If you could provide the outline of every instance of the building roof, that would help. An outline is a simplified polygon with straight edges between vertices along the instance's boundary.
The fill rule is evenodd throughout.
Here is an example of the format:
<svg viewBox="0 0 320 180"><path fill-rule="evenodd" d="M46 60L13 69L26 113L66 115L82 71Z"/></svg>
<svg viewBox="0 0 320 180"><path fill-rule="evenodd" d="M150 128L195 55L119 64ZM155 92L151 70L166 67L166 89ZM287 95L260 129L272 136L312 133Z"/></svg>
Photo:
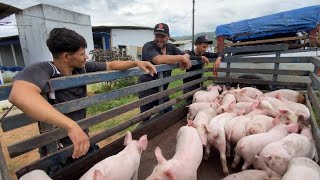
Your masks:
<svg viewBox="0 0 320 180"><path fill-rule="evenodd" d="M150 27L136 26L93 26L92 28L93 30L97 30L112 29L145 29L152 30L154 29Z"/></svg>
<svg viewBox="0 0 320 180"><path fill-rule="evenodd" d="M0 19L2 19L6 17L16 13L20 11L22 10L16 7L11 6L3 3L0 3Z"/></svg>
<svg viewBox="0 0 320 180"><path fill-rule="evenodd" d="M186 44L192 42L192 40L182 40L180 41L175 41L171 44L177 44L181 45L182 44Z"/></svg>

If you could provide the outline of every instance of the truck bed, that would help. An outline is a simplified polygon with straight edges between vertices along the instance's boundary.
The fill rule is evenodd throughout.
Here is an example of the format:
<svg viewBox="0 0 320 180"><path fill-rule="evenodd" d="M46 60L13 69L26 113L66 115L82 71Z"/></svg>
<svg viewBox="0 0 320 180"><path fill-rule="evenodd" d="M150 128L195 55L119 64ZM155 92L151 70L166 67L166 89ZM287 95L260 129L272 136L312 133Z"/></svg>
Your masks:
<svg viewBox="0 0 320 180"><path fill-rule="evenodd" d="M154 138L149 141L147 148L142 154L141 161L139 169L139 175L138 180L145 180L152 172L153 168L157 165L157 161L154 152L155 148L158 146L161 148L163 155L167 160L172 158L175 153L176 139L176 135L180 127L186 125L186 118L179 121L170 127ZM212 148L211 149L211 153L208 161L203 160L198 170L198 175L197 179L202 180L216 180L224 178L224 173L223 175L221 163L219 156L219 152ZM228 166L230 173L239 172L241 168L235 170L230 167L232 160L233 159L227 158L228 162Z"/></svg>

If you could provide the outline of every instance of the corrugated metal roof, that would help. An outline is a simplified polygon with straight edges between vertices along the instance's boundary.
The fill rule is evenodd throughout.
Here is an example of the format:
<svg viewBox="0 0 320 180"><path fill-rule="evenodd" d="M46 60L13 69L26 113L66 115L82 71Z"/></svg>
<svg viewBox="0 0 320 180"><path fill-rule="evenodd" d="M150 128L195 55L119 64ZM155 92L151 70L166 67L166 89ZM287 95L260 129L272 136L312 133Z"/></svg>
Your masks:
<svg viewBox="0 0 320 180"><path fill-rule="evenodd" d="M0 3L0 19L2 19L6 17L16 13L20 11L22 10L16 7L11 6L3 3Z"/></svg>

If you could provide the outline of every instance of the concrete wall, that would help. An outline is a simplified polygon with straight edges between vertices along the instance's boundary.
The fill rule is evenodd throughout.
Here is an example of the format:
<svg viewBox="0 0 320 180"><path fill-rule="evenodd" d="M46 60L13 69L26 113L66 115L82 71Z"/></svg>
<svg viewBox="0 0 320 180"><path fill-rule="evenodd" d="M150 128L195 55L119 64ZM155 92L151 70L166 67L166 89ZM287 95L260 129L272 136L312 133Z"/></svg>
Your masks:
<svg viewBox="0 0 320 180"><path fill-rule="evenodd" d="M41 4L28 8L17 14L16 15L16 20L18 27L21 48L23 55L24 61L26 66L33 63L43 61L52 61L52 56L46 45L46 41L50 32L53 28L60 27L65 27L71 29L75 31L81 35L86 39L88 45L87 50L87 55L93 48L93 39L91 25L90 16L55 7L53 6L42 4Z"/></svg>

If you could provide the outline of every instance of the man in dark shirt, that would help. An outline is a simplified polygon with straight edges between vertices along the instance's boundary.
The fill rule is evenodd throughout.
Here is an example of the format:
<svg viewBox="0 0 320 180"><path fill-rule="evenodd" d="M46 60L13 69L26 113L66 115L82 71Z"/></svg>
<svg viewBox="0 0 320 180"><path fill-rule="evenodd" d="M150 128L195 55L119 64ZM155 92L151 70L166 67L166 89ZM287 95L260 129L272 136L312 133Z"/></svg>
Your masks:
<svg viewBox="0 0 320 180"><path fill-rule="evenodd" d="M179 63L181 69L188 69L191 67L190 56L186 53L183 52L171 43L167 43L170 37L169 28L167 24L163 23L160 23L155 26L154 31L154 40L149 42L145 43L142 50L142 61L148 61L155 65L162 64L172 64ZM146 90L139 93L139 99L153 94L159 92L157 87L150 89ZM159 101L157 100L150 103L144 105L140 107L141 112L144 112L154 107L155 106L159 105ZM153 77L146 74L139 77L139 83L147 82L158 79L158 75ZM171 76L171 70L163 72L163 78ZM168 101L169 97L167 96L163 98L164 102ZM165 84L163 89L165 90L168 88L168 84ZM166 112L172 110L169 108L164 111Z"/></svg>
<svg viewBox="0 0 320 180"><path fill-rule="evenodd" d="M98 62L93 62L87 61L88 57L85 52L87 45L86 40L80 35L74 31L64 28L55 28L51 31L47 41L47 45L53 57L53 61L47 62L38 62L26 67L15 76L10 95L8 100L30 117L35 120L53 125L65 129L69 136L58 141L58 145L67 146L73 143L74 147L73 158L78 158L84 155L88 152L90 145L88 136L77 123L76 121L85 118L86 114L85 108L80 110L66 114L63 114L55 109L52 105L87 96L86 86L77 87L60 90L46 94L45 98L40 94L50 79L54 78L99 71L114 70L125 70L137 66L144 71L149 73L152 77L156 72L155 66L148 62L138 61L126 61ZM41 157L49 153L45 147L40 149Z"/></svg>
<svg viewBox="0 0 320 180"><path fill-rule="evenodd" d="M204 36L200 36L196 39L195 44L196 47L194 51L187 51L191 58L191 60L200 60L204 63L199 65L194 65L191 69L187 70L187 72L201 69L203 68L203 64L207 65L209 62L208 58L216 58L214 66L214 70L217 70L220 66L221 60L223 59L224 55L223 53L214 53L206 52L210 44L214 43L208 39L206 35L202 35ZM188 82L201 78L202 74L183 79L184 84L185 83ZM200 84L184 89L184 93L190 92L191 91L200 87ZM190 100L189 98L188 101Z"/></svg>

